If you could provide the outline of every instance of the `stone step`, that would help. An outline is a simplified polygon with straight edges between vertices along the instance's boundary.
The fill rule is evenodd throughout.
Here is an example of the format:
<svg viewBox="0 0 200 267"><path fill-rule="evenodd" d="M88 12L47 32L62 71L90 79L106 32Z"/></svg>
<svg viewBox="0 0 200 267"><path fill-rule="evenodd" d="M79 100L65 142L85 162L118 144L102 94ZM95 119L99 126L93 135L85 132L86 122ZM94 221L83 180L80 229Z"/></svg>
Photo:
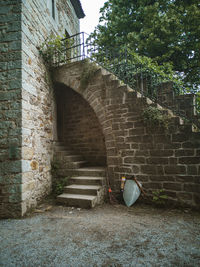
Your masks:
<svg viewBox="0 0 200 267"><path fill-rule="evenodd" d="M63 157L64 156L68 156L72 155L72 152L68 150L61 150L57 151L54 151L54 155L57 156Z"/></svg>
<svg viewBox="0 0 200 267"><path fill-rule="evenodd" d="M75 170L76 173L81 176L87 176L92 177L90 176L94 177L92 176L97 177L105 177L105 168L103 167L87 167L83 168L80 168Z"/></svg>
<svg viewBox="0 0 200 267"><path fill-rule="evenodd" d="M57 197L57 202L63 204L67 205L68 206L73 206L83 208L93 208L95 205L97 201L97 196L90 195L72 194L64 193L58 196Z"/></svg>
<svg viewBox="0 0 200 267"><path fill-rule="evenodd" d="M64 146L54 146L54 151L57 152L64 151L73 152L68 148L70 147Z"/></svg>
<svg viewBox="0 0 200 267"><path fill-rule="evenodd" d="M92 195L96 196L97 195L97 191L101 189L101 186L99 185L87 185L74 184L64 187L64 193L74 194L87 195Z"/></svg>
<svg viewBox="0 0 200 267"><path fill-rule="evenodd" d="M63 162L62 166L60 167L63 169L69 169L67 168L71 169L75 169L83 167L87 162L85 161L79 161L75 162L77 161L73 161L71 162Z"/></svg>
<svg viewBox="0 0 200 267"><path fill-rule="evenodd" d="M58 171L58 175L61 176L83 176L92 177L90 176L99 177L105 177L105 168L101 167L83 167L85 168L69 169L70 168L63 169L59 169Z"/></svg>
<svg viewBox="0 0 200 267"><path fill-rule="evenodd" d="M63 146L61 147L66 146L66 143L62 142L61 142L54 142L54 147L60 147Z"/></svg>
<svg viewBox="0 0 200 267"><path fill-rule="evenodd" d="M82 156L78 155L64 155L62 158L63 161L68 162L75 162L82 161L83 157L82 159Z"/></svg>
<svg viewBox="0 0 200 267"><path fill-rule="evenodd" d="M73 176L75 177L71 177L70 182L71 184L84 185L103 185L105 182L105 177L96 177L80 176Z"/></svg>

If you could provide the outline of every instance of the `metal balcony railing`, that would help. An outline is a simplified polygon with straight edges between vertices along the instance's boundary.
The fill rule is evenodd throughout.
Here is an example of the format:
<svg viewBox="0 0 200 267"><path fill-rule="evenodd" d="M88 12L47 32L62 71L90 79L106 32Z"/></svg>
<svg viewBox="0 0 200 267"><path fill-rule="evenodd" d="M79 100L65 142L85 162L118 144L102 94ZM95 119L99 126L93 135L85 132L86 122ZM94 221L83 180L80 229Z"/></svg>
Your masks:
<svg viewBox="0 0 200 267"><path fill-rule="evenodd" d="M134 62L132 56L128 53L128 49L124 48L122 52L117 49L110 49L106 50L105 48L101 50L95 45L95 41L88 38L88 34L81 32L66 38L62 39L62 47L58 49L52 49L53 52L50 57L50 62L51 67L60 66L64 64L83 60L88 58L117 76L120 80L127 84L132 88L140 92L143 96L147 96L152 100L167 108L171 109L175 114L193 121L196 124L200 124L197 110L199 109L195 100L196 98L194 94L184 94L184 89L171 82L167 77L162 76L151 69L141 64Z"/></svg>

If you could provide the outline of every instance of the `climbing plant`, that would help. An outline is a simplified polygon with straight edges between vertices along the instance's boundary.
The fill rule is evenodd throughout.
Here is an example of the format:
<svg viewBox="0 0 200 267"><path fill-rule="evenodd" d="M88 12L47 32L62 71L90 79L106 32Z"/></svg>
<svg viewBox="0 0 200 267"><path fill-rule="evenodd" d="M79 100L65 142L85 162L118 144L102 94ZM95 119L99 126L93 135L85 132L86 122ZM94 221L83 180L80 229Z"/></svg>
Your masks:
<svg viewBox="0 0 200 267"><path fill-rule="evenodd" d="M151 125L154 128L159 126L164 128L166 131L168 128L169 120L169 116L162 113L162 111L155 107L151 107L151 106L145 109L142 115L144 122Z"/></svg>
<svg viewBox="0 0 200 267"><path fill-rule="evenodd" d="M80 85L82 89L85 89L88 85L91 80L95 75L97 71L100 68L94 63L89 63L89 60L86 59L84 62L85 63L84 68L81 74L80 81Z"/></svg>
<svg viewBox="0 0 200 267"><path fill-rule="evenodd" d="M43 58L45 62L49 65L53 65L53 64L58 62L60 63L64 63L71 58L71 51L70 47L72 46L74 41L71 39L67 39L65 34L63 36L51 34L41 45L39 48L39 51Z"/></svg>
<svg viewBox="0 0 200 267"><path fill-rule="evenodd" d="M61 165L60 161L54 160L51 162L51 166L52 182L52 194L56 196L63 193L64 189L64 186L66 186L67 182L69 178L70 177L58 177L58 170L60 169Z"/></svg>

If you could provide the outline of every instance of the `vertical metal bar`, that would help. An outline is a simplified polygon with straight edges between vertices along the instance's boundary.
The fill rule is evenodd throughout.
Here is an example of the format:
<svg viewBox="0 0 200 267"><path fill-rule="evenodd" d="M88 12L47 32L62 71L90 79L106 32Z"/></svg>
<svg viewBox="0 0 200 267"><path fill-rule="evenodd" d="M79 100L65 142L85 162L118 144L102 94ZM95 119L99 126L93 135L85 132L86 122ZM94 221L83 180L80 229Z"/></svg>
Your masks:
<svg viewBox="0 0 200 267"><path fill-rule="evenodd" d="M84 35L84 31L82 34L83 41L82 39L83 49L83 59L85 59L85 44Z"/></svg>

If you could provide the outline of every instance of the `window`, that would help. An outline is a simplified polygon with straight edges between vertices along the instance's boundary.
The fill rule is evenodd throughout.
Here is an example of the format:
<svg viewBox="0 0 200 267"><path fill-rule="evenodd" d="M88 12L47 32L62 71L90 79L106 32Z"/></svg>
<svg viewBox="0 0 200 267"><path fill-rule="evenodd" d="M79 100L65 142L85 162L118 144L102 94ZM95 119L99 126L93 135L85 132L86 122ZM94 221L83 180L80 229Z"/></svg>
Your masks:
<svg viewBox="0 0 200 267"><path fill-rule="evenodd" d="M52 0L52 16L54 20L55 18L55 0Z"/></svg>

